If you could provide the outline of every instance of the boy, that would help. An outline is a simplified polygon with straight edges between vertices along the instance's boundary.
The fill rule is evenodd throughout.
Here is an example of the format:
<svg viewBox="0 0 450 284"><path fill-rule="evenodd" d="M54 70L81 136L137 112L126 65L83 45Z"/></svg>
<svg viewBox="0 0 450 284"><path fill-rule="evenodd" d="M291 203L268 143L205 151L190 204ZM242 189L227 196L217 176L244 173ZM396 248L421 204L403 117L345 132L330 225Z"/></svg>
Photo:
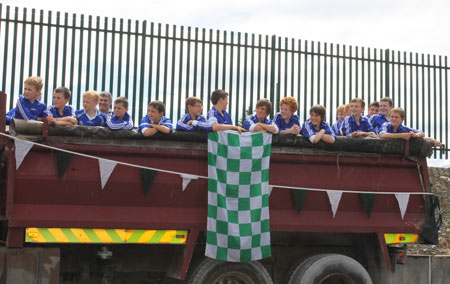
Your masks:
<svg viewBox="0 0 450 284"><path fill-rule="evenodd" d="M366 118L361 116L362 111L363 112L365 104L363 100L359 98L355 98L351 100L350 109L351 115L346 117L345 118L341 126L341 131L343 136L363 136L376 137L375 132L371 125Z"/></svg>
<svg viewBox="0 0 450 284"><path fill-rule="evenodd" d="M39 77L28 77L24 82L24 94L20 95L16 105L15 118L18 119L33 120L37 120L41 121L47 117L47 106L43 103L38 100L38 98L41 94L41 90L43 86L42 79Z"/></svg>
<svg viewBox="0 0 450 284"><path fill-rule="evenodd" d="M368 111L368 115L367 113L366 118L368 118L368 119L372 116L379 113L379 102L375 101L373 101L369 106Z"/></svg>
<svg viewBox="0 0 450 284"><path fill-rule="evenodd" d="M200 130L206 132L212 131L211 124L207 123L205 117L201 115L202 109L202 100L196 97L188 97L185 102L186 106L186 114L182 115L178 121L176 125L176 130L187 131L196 131Z"/></svg>
<svg viewBox="0 0 450 284"><path fill-rule="evenodd" d="M246 130L240 127L232 125L232 121L230 115L226 110L228 103L228 93L223 90L215 90L211 96L211 101L213 106L207 115L207 120L210 125L211 123L212 130L214 131L237 130L240 134L243 130L245 132Z"/></svg>
<svg viewBox="0 0 450 284"><path fill-rule="evenodd" d="M346 104L344 108L344 118L351 115L350 108L350 104Z"/></svg>
<svg viewBox="0 0 450 284"><path fill-rule="evenodd" d="M304 122L302 126L301 133L303 135L310 140L311 143L315 144L322 140L327 143L335 143L335 136L330 127L328 123L324 122L326 113L326 111L324 107L320 105L314 105L310 110L310 119Z"/></svg>
<svg viewBox="0 0 450 284"><path fill-rule="evenodd" d="M408 140L411 138L421 138L425 136L424 132L404 126L402 123L404 121L405 113L402 108L393 108L390 113L390 121L383 124L380 130L380 138L398 138ZM434 144L434 146L440 146L441 143L435 139L426 137L425 139L432 141Z"/></svg>
<svg viewBox="0 0 450 284"><path fill-rule="evenodd" d="M75 113L79 125L90 126L104 126L106 121L106 115L100 112L96 107L100 98L99 94L95 91L88 91L83 94L83 110L77 110Z"/></svg>
<svg viewBox="0 0 450 284"><path fill-rule="evenodd" d="M59 87L54 90L53 95L53 105L48 107L47 110L48 114L47 119L49 124L58 125L77 125L77 119L73 116L75 115L73 107L69 105L66 105L71 97L71 93L69 89L65 87Z"/></svg>
<svg viewBox="0 0 450 284"><path fill-rule="evenodd" d="M393 107L393 103L392 99L388 97L385 97L380 100L379 107L379 113L370 117L369 121L377 134L379 134L379 132L382 126L385 122L389 122L389 116L390 112Z"/></svg>
<svg viewBox="0 0 450 284"><path fill-rule="evenodd" d="M165 133L163 134L168 134L172 131L172 127L171 120L164 116L165 110L165 106L163 102L156 100L151 102L148 106L148 114L142 118L141 122L139 126L139 130L144 136L148 137L152 136L158 132Z"/></svg>
<svg viewBox="0 0 450 284"><path fill-rule="evenodd" d="M258 101L256 105L255 113L247 117L243 124L243 128L249 131L253 132L266 131L275 134L279 132L278 128L272 121L267 118L268 114L271 112L272 106L271 102L267 99L262 98Z"/></svg>
<svg viewBox="0 0 450 284"><path fill-rule="evenodd" d="M100 97L98 105L99 105L99 111L104 114L107 115L112 114L111 109L112 100L112 96L110 92L104 91L100 93Z"/></svg>
<svg viewBox="0 0 450 284"><path fill-rule="evenodd" d="M127 113L128 109L128 102L127 98L123 97L118 97L114 102L114 111L112 115L108 115L106 121L106 125L109 129L114 130L119 130L123 129L128 130L132 130L133 128L133 122L129 114Z"/></svg>
<svg viewBox="0 0 450 284"><path fill-rule="evenodd" d="M295 134L295 135L299 134L300 130L299 118L295 113L298 108L298 103L295 98L291 97L286 97L280 100L280 112L275 114L273 119L273 123L277 126L279 130L278 134Z"/></svg>
<svg viewBox="0 0 450 284"><path fill-rule="evenodd" d="M345 115L344 116L345 105L340 105L336 110L336 118L337 118L335 122L332 126L332 131L335 136L341 136L340 130L341 128L342 122L344 121Z"/></svg>

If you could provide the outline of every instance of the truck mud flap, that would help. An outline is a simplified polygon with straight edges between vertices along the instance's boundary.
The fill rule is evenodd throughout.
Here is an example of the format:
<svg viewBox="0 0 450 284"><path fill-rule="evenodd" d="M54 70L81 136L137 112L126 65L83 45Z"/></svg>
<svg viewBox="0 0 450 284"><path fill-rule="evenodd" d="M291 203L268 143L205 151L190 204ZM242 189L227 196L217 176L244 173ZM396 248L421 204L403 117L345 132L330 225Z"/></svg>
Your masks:
<svg viewBox="0 0 450 284"><path fill-rule="evenodd" d="M442 223L442 218L439 198L435 195L428 196L424 196L425 209L424 211L425 217L425 221L422 226L420 234L423 238L426 244L431 244L435 245L438 244L438 233Z"/></svg>

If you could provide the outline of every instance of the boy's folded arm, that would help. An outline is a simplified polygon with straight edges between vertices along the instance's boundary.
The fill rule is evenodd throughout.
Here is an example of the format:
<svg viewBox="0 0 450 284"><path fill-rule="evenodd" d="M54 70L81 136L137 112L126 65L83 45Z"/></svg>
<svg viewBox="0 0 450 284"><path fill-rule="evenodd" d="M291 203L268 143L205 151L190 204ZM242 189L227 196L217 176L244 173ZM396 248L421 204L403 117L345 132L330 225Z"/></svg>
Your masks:
<svg viewBox="0 0 450 284"><path fill-rule="evenodd" d="M273 133L275 134L279 132L277 126L272 124L261 124L262 128L269 132Z"/></svg>

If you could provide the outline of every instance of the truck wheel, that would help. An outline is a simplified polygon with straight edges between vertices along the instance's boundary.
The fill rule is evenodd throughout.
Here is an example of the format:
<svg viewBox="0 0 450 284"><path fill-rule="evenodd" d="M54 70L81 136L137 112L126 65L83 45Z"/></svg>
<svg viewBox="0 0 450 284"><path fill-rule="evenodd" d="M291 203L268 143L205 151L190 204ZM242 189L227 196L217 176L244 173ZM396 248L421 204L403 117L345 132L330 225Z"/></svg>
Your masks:
<svg viewBox="0 0 450 284"><path fill-rule="evenodd" d="M262 264L256 261L241 263L236 263L220 261L210 258L206 258L197 266L189 278L188 284L206 284L204 283L212 284L271 284L273 283L269 274Z"/></svg>
<svg viewBox="0 0 450 284"><path fill-rule="evenodd" d="M288 279L288 284L349 284L371 284L373 283L368 273L360 263L349 257L338 254L323 254L310 257L296 266L292 271L292 273Z"/></svg>

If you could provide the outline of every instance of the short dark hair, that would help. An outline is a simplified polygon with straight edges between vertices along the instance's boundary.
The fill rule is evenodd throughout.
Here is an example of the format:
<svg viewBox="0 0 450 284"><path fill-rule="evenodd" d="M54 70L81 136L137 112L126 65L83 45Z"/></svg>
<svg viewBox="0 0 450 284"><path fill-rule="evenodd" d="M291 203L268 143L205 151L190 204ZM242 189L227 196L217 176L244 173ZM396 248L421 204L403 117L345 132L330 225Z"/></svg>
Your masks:
<svg viewBox="0 0 450 284"><path fill-rule="evenodd" d="M351 103L357 102L355 103L360 103L361 107L363 108L365 107L365 103L364 100L363 100L360 98L355 98L351 100Z"/></svg>
<svg viewBox="0 0 450 284"><path fill-rule="evenodd" d="M188 111L188 106L195 106L196 103L201 103L202 105L202 100L196 97L188 97L185 102L186 112Z"/></svg>
<svg viewBox="0 0 450 284"><path fill-rule="evenodd" d="M383 97L385 98L380 99L380 102L388 102L390 107L393 107L393 101L392 99L388 97Z"/></svg>
<svg viewBox="0 0 450 284"><path fill-rule="evenodd" d="M373 101L373 102L369 104L369 108L372 108L370 107L374 106L378 108L379 108L379 102L377 101Z"/></svg>
<svg viewBox="0 0 450 284"><path fill-rule="evenodd" d="M150 102L148 106L148 108L153 107L157 109L160 114L162 112L165 113L165 106L163 102L158 100L153 100L155 101Z"/></svg>
<svg viewBox="0 0 450 284"><path fill-rule="evenodd" d="M395 113L399 114L402 119L404 119L405 115L405 111L402 108L398 107L397 108L393 108L390 112L391 113Z"/></svg>
<svg viewBox="0 0 450 284"><path fill-rule="evenodd" d="M268 114L270 113L272 109L272 105L270 101L268 99L264 98L259 100L258 101L256 105L256 108L260 107L265 106L266 110L267 115Z"/></svg>
<svg viewBox="0 0 450 284"><path fill-rule="evenodd" d="M71 95L71 91L67 88L62 86L57 88L54 91L54 93L61 93L63 94L65 99L70 99Z"/></svg>
<svg viewBox="0 0 450 284"><path fill-rule="evenodd" d="M127 98L125 97L118 97L114 102L114 104L119 104L119 103L123 105L123 107L128 108L129 103Z"/></svg>
<svg viewBox="0 0 450 284"><path fill-rule="evenodd" d="M322 105L316 104L310 108L310 115L311 113L315 113L321 116L321 122L325 121L326 109Z"/></svg>
<svg viewBox="0 0 450 284"><path fill-rule="evenodd" d="M213 105L216 105L221 98L224 99L227 97L228 97L228 93L226 91L219 89L218 89L214 91L213 92L211 96L211 101Z"/></svg>

